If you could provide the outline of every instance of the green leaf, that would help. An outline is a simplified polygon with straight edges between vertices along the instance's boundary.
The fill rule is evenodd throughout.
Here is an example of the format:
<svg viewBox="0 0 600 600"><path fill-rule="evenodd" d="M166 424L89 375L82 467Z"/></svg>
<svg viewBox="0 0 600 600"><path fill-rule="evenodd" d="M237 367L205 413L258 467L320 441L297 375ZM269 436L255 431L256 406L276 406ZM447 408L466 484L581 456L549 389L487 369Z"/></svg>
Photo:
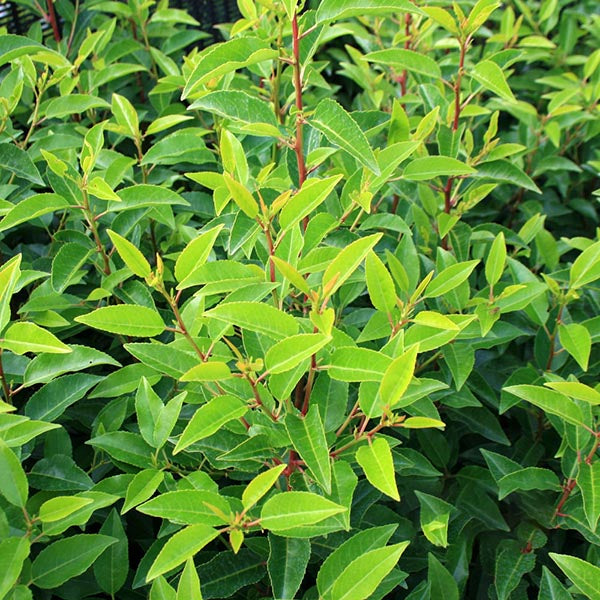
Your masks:
<svg viewBox="0 0 600 600"><path fill-rule="evenodd" d="M113 92L111 109L117 123L123 130L126 135L136 140L140 138L139 121L137 113L135 109L127 98Z"/></svg>
<svg viewBox="0 0 600 600"><path fill-rule="evenodd" d="M154 391L145 377L142 377L135 398L135 407L140 433L145 441L150 445L154 447L154 430L161 413L163 407L163 403L159 396Z"/></svg>
<svg viewBox="0 0 600 600"><path fill-rule="evenodd" d="M202 490L182 490L167 492L162 494L137 507L138 512L152 516L167 519L175 523L189 525L201 524L208 525L220 525L224 523L223 518L214 512L210 507L215 507L222 513L228 515L231 510L227 500L213 492Z"/></svg>
<svg viewBox="0 0 600 600"><path fill-rule="evenodd" d="M500 279L504 270L506 262L506 247L504 233L500 232L495 238L485 263L485 274L487 282L491 286L495 285Z"/></svg>
<svg viewBox="0 0 600 600"><path fill-rule="evenodd" d="M600 278L600 240L586 248L576 259L571 267L569 277L569 285L571 289L578 289ZM3 226L1 222L0 228Z"/></svg>
<svg viewBox="0 0 600 600"><path fill-rule="evenodd" d="M454 510L453 506L437 497L418 491L414 491L420 503L420 522L421 528L424 534L429 541L436 546L447 547L448 543L448 526L450 514Z"/></svg>
<svg viewBox="0 0 600 600"><path fill-rule="evenodd" d="M232 302L220 305L205 313L205 316L238 326L243 329L247 329L277 339L282 339L297 334L299 326L294 317L265 303L245 302Z"/></svg>
<svg viewBox="0 0 600 600"><path fill-rule="evenodd" d="M244 185L237 181L226 172L224 175L224 181L234 201L242 211L245 214L252 219L256 218L259 212L258 204L251 193Z"/></svg>
<svg viewBox="0 0 600 600"><path fill-rule="evenodd" d="M440 176L450 176L454 177L458 176L469 175L476 173L474 168L456 159L443 156L429 156L415 159L408 164L403 173L403 178L412 181L425 181L433 179Z"/></svg>
<svg viewBox="0 0 600 600"><path fill-rule="evenodd" d="M287 465L283 464L274 467L255 476L247 485L242 494L242 503L245 510L247 510L256 504L269 490L275 483Z"/></svg>
<svg viewBox="0 0 600 600"><path fill-rule="evenodd" d="M405 12L421 14L423 12L411 2L407 0L322 0L318 6L316 19L318 23L343 19L355 16L377 15L382 16Z"/></svg>
<svg viewBox="0 0 600 600"><path fill-rule="evenodd" d="M481 85L501 98L510 102L517 102L513 94L502 70L496 63L490 60L484 60L476 64L471 71L466 72Z"/></svg>
<svg viewBox="0 0 600 600"><path fill-rule="evenodd" d="M402 397L406 391L413 377L416 364L416 359L419 348L417 343L391 362L386 370L380 385L378 394L380 398L381 407L377 407L377 409L385 407L398 407L402 406ZM374 416L380 411L377 410L373 413L369 413L368 416Z"/></svg>
<svg viewBox="0 0 600 600"><path fill-rule="evenodd" d="M258 582L265 577L265 557L248 550L242 549L236 554L229 552L221 552L209 561L199 566L198 570L202 585L203 594L205 598L224 598L233 596L236 592L245 586L250 586Z"/></svg>
<svg viewBox="0 0 600 600"><path fill-rule="evenodd" d="M255 37L240 37L224 42L210 45L197 56L194 68L186 83L181 99L185 99L201 89L203 85L212 79L259 62L275 59L278 57L278 51L271 48L269 44Z"/></svg>
<svg viewBox="0 0 600 600"><path fill-rule="evenodd" d="M247 405L238 398L230 395L222 395L214 398L207 403L201 406L194 414L192 418L184 430L175 447L173 453L176 454L196 442L211 435L217 431L226 423L234 419L238 419L246 413L248 409Z"/></svg>
<svg viewBox="0 0 600 600"><path fill-rule="evenodd" d="M291 370L308 358L315 354L327 344L331 340L330 336L320 333L312 334L300 334L292 336L278 342L269 348L265 355L265 368L272 374L284 373Z"/></svg>
<svg viewBox="0 0 600 600"><path fill-rule="evenodd" d="M158 371L178 380L183 374L198 363L198 356L193 352L188 352L173 346L154 342L152 343L135 343L125 344L124 348L142 363L148 367L148 372Z"/></svg>
<svg viewBox="0 0 600 600"><path fill-rule="evenodd" d="M273 597L282 600L294 600L304 577L311 553L311 545L309 540L292 538L283 538L269 533L269 555L267 566L272 589Z"/></svg>
<svg viewBox="0 0 600 600"><path fill-rule="evenodd" d="M93 250L75 242L63 244L56 254L52 262L51 275L50 281L52 287L56 292L61 293L70 285L78 281L78 271L86 264L88 257L92 254Z"/></svg>
<svg viewBox="0 0 600 600"><path fill-rule="evenodd" d="M22 223L31 221L36 218L69 207L69 202L57 194L51 193L44 193L31 196L21 201L12 208L4 217L0 223L0 232L16 226ZM0 144L1 149L5 144Z"/></svg>
<svg viewBox="0 0 600 600"><path fill-rule="evenodd" d="M375 51L365 55L363 59L371 62L388 65L392 67L398 72L406 70L436 79L441 78L441 71L436 61L426 55L408 49L398 48L389 48L387 49Z"/></svg>
<svg viewBox="0 0 600 600"><path fill-rule="evenodd" d="M137 276L143 278L149 277L152 272L150 265L146 259L137 247L119 234L109 229L108 228L107 232L111 240L119 255L129 269Z"/></svg>
<svg viewBox="0 0 600 600"><path fill-rule="evenodd" d="M99 308L90 313L76 317L75 321L100 330L127 336L144 337L152 337L160 335L165 330L165 325L159 313L145 306L123 305L115 305Z"/></svg>
<svg viewBox="0 0 600 600"><path fill-rule="evenodd" d="M572 596L565 588L558 579L545 565L542 569L542 574L539 594L536 600L572 600Z"/></svg>
<svg viewBox="0 0 600 600"><path fill-rule="evenodd" d="M366 381L380 382L384 374L389 367L392 361L389 357L379 352L365 348L351 347L342 347L335 350L330 359L330 365L327 372L332 379L349 382Z"/></svg>
<svg viewBox="0 0 600 600"><path fill-rule="evenodd" d="M535 467L527 467L517 471L509 473L498 480L499 498L501 500L515 491L545 490L560 491L561 487L558 478L552 470Z"/></svg>
<svg viewBox="0 0 600 600"><path fill-rule="evenodd" d="M152 447L146 444L142 437L137 434L124 431L112 431L93 438L86 443L98 448L104 451L116 460L122 462L139 467L143 469L152 467Z"/></svg>
<svg viewBox="0 0 600 600"><path fill-rule="evenodd" d="M503 183L514 185L541 194L541 190L535 183L521 168L507 160L499 160L482 162L477 165L477 172L474 176L478 178L489 179Z"/></svg>
<svg viewBox="0 0 600 600"><path fill-rule="evenodd" d="M459 591L456 582L450 573L433 554L428 553L428 579L430 587L431 598L444 598L444 600L459 600Z"/></svg>
<svg viewBox="0 0 600 600"><path fill-rule="evenodd" d="M42 549L33 562L31 568L31 577L34 584L38 587L44 589L50 589L58 587L68 580L81 574L87 570L102 553L107 548L111 545L117 543L118 539L100 534L78 534L54 542Z"/></svg>
<svg viewBox="0 0 600 600"><path fill-rule="evenodd" d="M372 597L373 593L381 582L395 566L410 542L406 541L400 543L368 551L352 561L336 580L331 591L331 598L337 600L362 600Z"/></svg>
<svg viewBox="0 0 600 600"><path fill-rule="evenodd" d="M146 469L137 473L127 487L126 494L123 506L120 513L123 514L139 504L146 501L152 496L164 479L164 472L153 469Z"/></svg>
<svg viewBox="0 0 600 600"><path fill-rule="evenodd" d="M221 224L201 234L189 243L187 245L181 253L178 258L175 265L175 277L180 282L182 281L205 263L208 259L219 234L223 228Z"/></svg>
<svg viewBox="0 0 600 600"><path fill-rule="evenodd" d="M567 576L581 593L591 600L600 600L600 589L597 582L600 581L600 568L576 557L554 553L550 552L549 556Z"/></svg>
<svg viewBox="0 0 600 600"><path fill-rule="evenodd" d="M310 125L324 134L327 139L347 152L363 165L376 174L380 174L380 169L372 149L366 137L353 117L337 102L330 98L324 98L318 104L310 121Z"/></svg>
<svg viewBox="0 0 600 600"><path fill-rule="evenodd" d="M600 462L596 461L591 463L584 461L580 463L577 479L577 483L582 495L584 510L590 529L595 532L600 514Z"/></svg>
<svg viewBox="0 0 600 600"><path fill-rule="evenodd" d="M435 298L446 294L454 289L467 280L479 262L479 260L473 260L469 261L461 262L449 266L445 268L430 282L425 291L424 298Z"/></svg>
<svg viewBox="0 0 600 600"><path fill-rule="evenodd" d="M100 108L110 108L110 104L101 98L90 94L79 94L71 93L71 94L52 99L48 104L44 112L46 118L60 118L76 114L80 115L91 109Z"/></svg>
<svg viewBox="0 0 600 600"><path fill-rule="evenodd" d="M10 301L18 279L20 275L21 254L18 254L0 266L0 334L6 325L10 321L11 313Z"/></svg>
<svg viewBox="0 0 600 600"><path fill-rule="evenodd" d="M310 406L309 412L303 417L289 412L285 419L285 426L293 446L307 466L314 478L327 494L331 495L331 460L318 405Z"/></svg>
<svg viewBox="0 0 600 600"><path fill-rule="evenodd" d="M582 325L578 323L571 323L569 324L559 323L558 330L560 342L563 347L578 363L582 370L587 371L591 350L592 342L591 337L587 329Z"/></svg>
<svg viewBox="0 0 600 600"><path fill-rule="evenodd" d="M530 385L517 385L505 387L504 391L514 395L533 404L546 412L560 417L568 422L578 426L585 425L585 420L581 409L565 395L559 392L538 386Z"/></svg>
<svg viewBox="0 0 600 600"><path fill-rule="evenodd" d="M128 539L118 512L113 508L98 533L116 538L117 542L108 547L95 561L93 567L93 571L97 582L104 592L113 595L121 589L125 583L129 570L129 562Z"/></svg>
<svg viewBox="0 0 600 600"><path fill-rule="evenodd" d="M177 590L176 600L202 600L202 597L200 585L200 580L194 563L193 558L188 558L178 583Z"/></svg>
<svg viewBox="0 0 600 600"><path fill-rule="evenodd" d="M25 537L21 536L19 537L7 537L0 542L0 573L2 573L0 580L0 599L4 599L18 579L22 569L24 561L28 557L30 548L30 541Z"/></svg>
<svg viewBox="0 0 600 600"><path fill-rule="evenodd" d="M68 516L74 512L92 503L93 499L75 496L59 496L49 499L41 505L39 509L38 516L42 523L46 523L58 521Z"/></svg>
<svg viewBox="0 0 600 600"><path fill-rule="evenodd" d="M533 570L536 558L535 553L531 552L523 552L518 542L510 540L498 546L498 551L496 557L495 580L495 587L499 600L507 600L518 585L525 574Z"/></svg>
<svg viewBox="0 0 600 600"><path fill-rule="evenodd" d="M389 314L396 306L397 297L393 280L389 272L383 263L375 253L371 251L367 255L365 263L365 276L370 299L374 307L378 310Z"/></svg>
<svg viewBox="0 0 600 600"><path fill-rule="evenodd" d="M456 390L460 391L467 380L473 369L475 362L475 351L469 342L461 343L455 342L444 347L443 352L444 360L451 372L454 382Z"/></svg>
<svg viewBox="0 0 600 600"><path fill-rule="evenodd" d="M544 385L567 396L587 402L593 405L600 405L600 392L593 388L579 382L567 381L562 382L545 382Z"/></svg>
<svg viewBox="0 0 600 600"><path fill-rule="evenodd" d="M167 188L155 185L143 184L139 184L118 190L118 195L121 199L121 201L110 205L110 212L124 211L136 208L152 207L156 206L183 205L187 206L188 202L177 193Z"/></svg>
<svg viewBox="0 0 600 600"><path fill-rule="evenodd" d="M147 582L175 568L192 557L204 547L219 535L218 531L204 524L191 525L175 533L167 542L159 553L151 566L146 578Z"/></svg>
<svg viewBox="0 0 600 600"><path fill-rule="evenodd" d="M306 180L299 191L288 199L280 213L279 220L282 232L289 230L323 203L332 192L337 184L342 179L342 175L338 175L322 179L310 178Z"/></svg>
<svg viewBox="0 0 600 600"><path fill-rule="evenodd" d="M324 271L322 282L323 288L327 295L330 296L341 287L341 286L356 270L376 244L382 239L382 233L376 233L356 240L344 248L331 262Z"/></svg>
<svg viewBox="0 0 600 600"><path fill-rule="evenodd" d="M356 453L356 459L363 470L369 482L383 493L399 502L400 497L396 483L394 465L392 455L389 444L385 438L378 437L368 444L360 447Z"/></svg>
<svg viewBox="0 0 600 600"><path fill-rule="evenodd" d="M28 481L24 471L19 460L13 451L9 448L4 440L0 439L0 472L2 475L0 478L0 493L9 503L21 508L24 508L28 495Z"/></svg>
<svg viewBox="0 0 600 600"><path fill-rule="evenodd" d="M62 354L72 352L71 348L62 342L50 332L33 323L23 322L18 322L11 325L0 340L0 347L9 350L15 354L21 355L28 352L37 353L45 353Z"/></svg>
<svg viewBox="0 0 600 600"><path fill-rule="evenodd" d="M2 143L0 146L0 167L14 174L19 177L38 185L43 186L44 182L42 179L38 170L27 152L14 144L8 143Z"/></svg>
<svg viewBox="0 0 600 600"><path fill-rule="evenodd" d="M203 382L212 381L220 381L231 378L232 374L227 364L222 361L208 361L196 365L186 372L180 377L180 381L188 382L189 381Z"/></svg>
<svg viewBox="0 0 600 600"><path fill-rule="evenodd" d="M346 511L346 508L314 493L299 491L292 491L277 494L268 499L263 506L261 513L261 527L277 533L299 526L315 524L329 517Z"/></svg>

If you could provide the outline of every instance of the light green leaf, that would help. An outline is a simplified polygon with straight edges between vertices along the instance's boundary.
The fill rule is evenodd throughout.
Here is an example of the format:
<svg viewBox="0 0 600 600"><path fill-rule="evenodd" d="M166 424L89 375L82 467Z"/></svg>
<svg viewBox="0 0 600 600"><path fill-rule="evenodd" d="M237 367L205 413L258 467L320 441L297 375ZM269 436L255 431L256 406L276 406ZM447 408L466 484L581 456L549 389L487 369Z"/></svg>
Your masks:
<svg viewBox="0 0 600 600"><path fill-rule="evenodd" d="M310 125L324 134L327 139L347 152L363 165L376 174L380 174L380 169L371 147L366 137L352 116L337 102L330 98L324 98L318 104L310 121Z"/></svg>
<svg viewBox="0 0 600 600"><path fill-rule="evenodd" d="M70 285L78 281L78 272L84 266L93 250L75 242L69 242L60 247L52 262L51 275L50 281L52 287L56 292L61 293Z"/></svg>
<svg viewBox="0 0 600 600"><path fill-rule="evenodd" d="M120 189L118 192L121 201L110 205L110 212L123 211L138 208L157 206L180 205L189 205L187 201L174 191L165 187L147 184L138 184L126 188Z"/></svg>
<svg viewBox="0 0 600 600"><path fill-rule="evenodd" d="M370 443L359 448L356 453L356 459L363 470L369 482L378 489L398 502L400 498L395 478L394 464L389 444L385 438L376 438Z"/></svg>
<svg viewBox="0 0 600 600"><path fill-rule="evenodd" d="M192 444L216 432L226 423L234 419L240 418L246 413L248 409L247 405L235 396L224 395L215 397L207 403L201 406L195 413L181 435L173 452L175 454L183 450Z"/></svg>
<svg viewBox="0 0 600 600"><path fill-rule="evenodd" d="M278 342L269 348L265 355L265 368L272 374L282 373L291 370L308 358L315 354L327 344L331 340L330 336L320 333L313 334L300 334L292 336Z"/></svg>
<svg viewBox="0 0 600 600"><path fill-rule="evenodd" d="M294 317L265 303L245 302L232 302L220 305L205 313L205 316L238 326L243 329L247 329L277 339L281 339L298 333L298 323Z"/></svg>
<svg viewBox="0 0 600 600"><path fill-rule="evenodd" d="M4 440L0 438L0 472L2 475L0 478L0 493L9 503L21 508L24 508L28 495L28 481L20 461L12 450L8 446Z"/></svg>
<svg viewBox="0 0 600 600"><path fill-rule="evenodd" d="M76 321L100 330L127 336L142 337L152 337L160 335L165 330L165 325L159 313L144 306L124 305L107 306L97 309L90 313L75 318Z"/></svg>
<svg viewBox="0 0 600 600"><path fill-rule="evenodd" d="M178 583L176 596L176 600L202 600L200 581L193 559L191 557L186 560L186 563Z"/></svg>
<svg viewBox="0 0 600 600"><path fill-rule="evenodd" d="M40 506L38 514L39 519L44 523L54 522L62 519L68 516L72 513L92 503L94 501L90 498L74 496L58 496L45 502Z"/></svg>
<svg viewBox="0 0 600 600"><path fill-rule="evenodd" d="M130 101L125 97L113 92L111 109L117 123L129 137L136 139L140 139L139 121L137 113Z"/></svg>
<svg viewBox="0 0 600 600"><path fill-rule="evenodd" d="M550 552L549 556L567 576L573 583L578 590L590 600L600 600L600 589L597 584L600 580L600 568L576 557L554 553Z"/></svg>
<svg viewBox="0 0 600 600"><path fill-rule="evenodd" d="M298 526L315 524L329 517L346 511L346 508L314 493L298 491L290 491L277 494L268 499L263 506L261 513L261 527L275 532L287 530Z"/></svg>
<svg viewBox="0 0 600 600"><path fill-rule="evenodd" d="M457 263L449 266L444 269L430 282L425 291L424 298L433 298L441 296L451 291L467 280L479 262L479 260L472 260Z"/></svg>
<svg viewBox="0 0 600 600"><path fill-rule="evenodd" d="M101 108L105 109L110 107L110 104L101 98L90 94L80 94L72 93L66 96L62 96L52 99L48 104L44 112L45 118L59 118L75 114L79 115L89 110L96 108Z"/></svg>
<svg viewBox="0 0 600 600"><path fill-rule="evenodd" d="M393 280L389 272L383 263L375 253L371 251L367 255L365 263L365 272L367 287L372 304L376 309L385 313L390 313L396 306L397 297Z"/></svg>
<svg viewBox="0 0 600 600"><path fill-rule="evenodd" d="M429 156L415 159L408 164L403 173L403 178L412 181L424 181L433 179L440 176L458 176L474 174L476 170L468 165L456 159L443 156Z"/></svg>
<svg viewBox="0 0 600 600"><path fill-rule="evenodd" d="M578 289L600 278L600 240L586 248L577 258L573 263L570 270L569 285L571 289ZM0 228L2 227L2 223L0 223Z"/></svg>
<svg viewBox="0 0 600 600"><path fill-rule="evenodd" d="M593 388L579 382L566 381L562 382L545 382L544 385L567 396L587 402L593 405L600 405L600 392Z"/></svg>
<svg viewBox="0 0 600 600"><path fill-rule="evenodd" d="M473 177L481 178L517 186L541 194L541 190L529 176L518 166L507 160L499 159L501 160L493 160L482 162L477 165L477 172Z"/></svg>
<svg viewBox="0 0 600 600"><path fill-rule="evenodd" d="M0 223L0 232L6 230L22 223L31 221L38 217L69 207L69 202L57 194L51 193L44 193L31 196L21 201L12 208L4 217ZM1 148L7 144L0 144Z"/></svg>
<svg viewBox="0 0 600 600"><path fill-rule="evenodd" d="M6 325L10 321L11 313L10 301L20 273L21 254L18 254L0 266L0 334Z"/></svg>
<svg viewBox="0 0 600 600"><path fill-rule="evenodd" d="M22 535L18 537L7 537L0 542L0 573L2 573L0 580L0 599L4 599L14 585L17 581L21 572L24 561L28 557L30 548L30 543L28 539Z"/></svg>
<svg viewBox="0 0 600 600"><path fill-rule="evenodd" d="M81 574L87 570L104 550L112 544L116 543L117 539L109 536L98 534L77 534L54 542L42 549L33 562L31 569L31 579L36 586L43 589L50 589L58 587L68 580Z"/></svg>
<svg viewBox="0 0 600 600"><path fill-rule="evenodd" d="M420 491L414 491L417 497L420 505L420 522L421 528L426 538L434 545L446 548L448 544L448 527L450 514L455 509L452 505L435 496L430 495Z"/></svg>
<svg viewBox="0 0 600 600"><path fill-rule="evenodd" d="M468 74L485 88L505 100L512 102L517 102L507 82L503 71L496 63L490 60L483 60L476 65Z"/></svg>
<svg viewBox="0 0 600 600"><path fill-rule="evenodd" d="M342 347L337 349L331 356L328 373L331 378L340 381L354 382L361 381L371 381L380 382L392 361L389 357L379 352L365 348L351 347Z"/></svg>
<svg viewBox="0 0 600 600"><path fill-rule="evenodd" d="M372 52L364 56L364 60L381 64L389 65L399 72L406 70L436 79L441 78L441 71L436 61L426 55L408 49L398 48L389 48Z"/></svg>
<svg viewBox="0 0 600 600"><path fill-rule="evenodd" d="M227 364L222 361L208 361L196 365L183 374L179 379L184 382L193 381L201 382L212 381L220 381L231 378L232 374Z"/></svg>
<svg viewBox="0 0 600 600"><path fill-rule="evenodd" d="M485 263L485 274L487 282L491 286L495 285L500 279L504 270L506 262L506 246L504 234L505 233L501 232L495 238Z"/></svg>
<svg viewBox="0 0 600 600"><path fill-rule="evenodd" d="M331 461L325 433L318 406L313 404L304 418L289 412L285 419L285 426L294 447L310 471L314 478L328 495L331 494Z"/></svg>
<svg viewBox="0 0 600 600"><path fill-rule="evenodd" d="M144 278L149 277L152 271L149 263L137 247L119 234L109 229L108 228L107 232L119 255L132 272L139 277Z"/></svg>
<svg viewBox="0 0 600 600"><path fill-rule="evenodd" d="M591 337L587 329L582 325L578 323L572 323L568 324L560 323L558 327L559 339L562 346L576 361L583 370L587 371L592 342Z"/></svg>
<svg viewBox="0 0 600 600"><path fill-rule="evenodd" d="M591 464L584 460L580 464L577 479L577 483L582 495L584 511L591 531L595 532L600 514L600 462L596 461Z"/></svg>
<svg viewBox="0 0 600 600"><path fill-rule="evenodd" d="M204 524L191 525L179 531L169 538L152 564L146 577L146 581L149 582L155 578L173 569L193 556L219 535L218 531Z"/></svg>
<svg viewBox="0 0 600 600"><path fill-rule="evenodd" d="M247 485L242 494L242 503L245 510L249 509L257 503L269 490L275 483L285 468L286 464L281 464L259 474L252 479Z"/></svg>
<svg viewBox="0 0 600 600"><path fill-rule="evenodd" d="M419 348L418 344L415 344L393 361L386 370L382 379L378 393L382 406L376 408L379 409L385 406L397 408L403 406L401 400L409 385L413 377L416 363L416 359ZM379 413L376 411L367 416L372 416Z"/></svg>
<svg viewBox="0 0 600 600"><path fill-rule="evenodd" d="M15 354L21 355L28 352L37 353L45 353L62 354L72 352L71 348L62 342L50 332L33 323L25 322L18 322L11 325L0 340L0 347L9 350Z"/></svg>
<svg viewBox="0 0 600 600"><path fill-rule="evenodd" d="M234 179L228 173L224 173L224 179L225 183L234 201L243 212L252 219L258 216L259 210L258 204L249 190L242 184Z"/></svg>
<svg viewBox="0 0 600 600"><path fill-rule="evenodd" d="M318 6L316 19L318 23L343 19L355 16L376 15L380 16L391 15L401 12L405 12L423 14L421 10L412 3L407 0L322 0Z"/></svg>
<svg viewBox="0 0 600 600"><path fill-rule="evenodd" d="M138 511L144 514L169 520L173 523L191 525L199 524L210 525L221 525L226 521L210 507L214 508L228 516L232 509L226 499L214 492L202 490L178 490L164 493L137 507Z"/></svg>
<svg viewBox="0 0 600 600"><path fill-rule="evenodd" d="M402 427L409 429L438 428L445 428L445 423L437 419L432 419L434 418L415 416L417 417L410 417L402 422Z"/></svg>
<svg viewBox="0 0 600 600"><path fill-rule="evenodd" d="M123 514L139 504L148 500L157 489L164 479L164 472L153 469L146 469L137 473L127 487L125 499L121 512Z"/></svg>
<svg viewBox="0 0 600 600"><path fill-rule="evenodd" d="M206 262L209 257L213 247L219 234L223 228L221 224L201 234L190 242L186 246L177 259L175 266L175 276L180 283L182 281Z"/></svg>

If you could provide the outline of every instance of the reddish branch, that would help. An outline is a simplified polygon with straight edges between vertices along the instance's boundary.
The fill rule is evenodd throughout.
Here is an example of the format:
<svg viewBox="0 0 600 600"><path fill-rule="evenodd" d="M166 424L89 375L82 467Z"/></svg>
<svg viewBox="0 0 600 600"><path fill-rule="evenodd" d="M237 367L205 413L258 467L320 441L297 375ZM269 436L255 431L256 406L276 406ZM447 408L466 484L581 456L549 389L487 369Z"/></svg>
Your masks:
<svg viewBox="0 0 600 600"><path fill-rule="evenodd" d="M53 0L47 0L48 14L48 20L51 26L53 33L54 39L58 44L61 40L61 34L58 23L56 15L54 8Z"/></svg>

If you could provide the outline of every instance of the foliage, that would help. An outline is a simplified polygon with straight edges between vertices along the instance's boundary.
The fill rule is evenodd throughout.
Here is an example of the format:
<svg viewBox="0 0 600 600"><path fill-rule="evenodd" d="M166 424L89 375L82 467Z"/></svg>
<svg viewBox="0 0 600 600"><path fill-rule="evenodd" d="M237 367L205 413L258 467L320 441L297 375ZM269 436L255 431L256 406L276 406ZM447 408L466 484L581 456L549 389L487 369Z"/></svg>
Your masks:
<svg viewBox="0 0 600 600"><path fill-rule="evenodd" d="M600 75L600 17L594 0L496 1L323 0L306 7L295 0L238 0L242 19L222 29L227 40L198 50L203 35L194 19L165 3L92 1L74 5L57 1L64 37L42 45L39 26L24 36L0 36L0 383L0 598L253 598L351 600L366 598L598 598L600 563L599 359L600 253L597 206Z"/></svg>

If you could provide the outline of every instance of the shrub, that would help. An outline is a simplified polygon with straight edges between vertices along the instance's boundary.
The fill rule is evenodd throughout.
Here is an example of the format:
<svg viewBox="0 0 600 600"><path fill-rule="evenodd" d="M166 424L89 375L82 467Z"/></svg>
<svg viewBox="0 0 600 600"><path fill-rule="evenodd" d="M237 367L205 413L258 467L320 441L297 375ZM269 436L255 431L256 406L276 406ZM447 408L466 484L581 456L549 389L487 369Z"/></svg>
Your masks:
<svg viewBox="0 0 600 600"><path fill-rule="evenodd" d="M465 0L457 3L398 0L324 0L309 7L292 0L238 0L242 19L223 29L227 40L200 50L193 47L204 36L193 17L162 2L56 4L65 37L42 45L40 31L0 37L0 252L0 377L4 399L0 406L0 598L252 598L348 600L367 598L600 598L598 371L600 248L595 200L599 168L600 22L595 2Z"/></svg>

